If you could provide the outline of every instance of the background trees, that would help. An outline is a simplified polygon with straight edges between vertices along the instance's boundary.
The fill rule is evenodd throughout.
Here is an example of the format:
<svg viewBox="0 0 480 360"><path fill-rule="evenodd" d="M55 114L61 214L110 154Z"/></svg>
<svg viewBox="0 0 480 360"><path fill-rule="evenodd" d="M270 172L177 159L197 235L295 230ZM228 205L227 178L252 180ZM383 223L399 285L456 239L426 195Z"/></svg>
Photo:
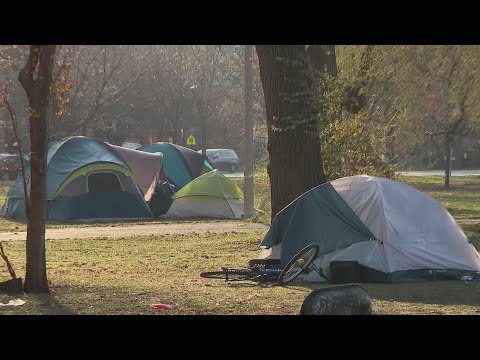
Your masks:
<svg viewBox="0 0 480 360"><path fill-rule="evenodd" d="M306 106L314 106L309 111L316 114L325 180L358 173L393 176L395 170L431 167L446 168L446 183L448 187L450 168L469 167L480 163L478 136L478 46L455 46L357 45L351 46L305 45L305 57L299 60L306 71L314 75L298 74L316 91ZM183 144L190 133L198 139L194 150L209 147L234 148L242 158L244 143L244 45L118 45L58 45L55 57L47 116L49 141L72 135L89 135L120 145L127 139L145 144L156 141L171 141ZM29 125L26 112L27 100L16 76L29 55L29 46L0 46L0 87L17 115L20 143L28 153L29 141ZM268 164L267 136L271 129L267 125L267 115L258 58L254 50L253 59L253 87L254 157L258 164ZM16 142L7 111L0 109L0 137L3 151L14 152ZM304 101L299 94L294 101Z"/></svg>

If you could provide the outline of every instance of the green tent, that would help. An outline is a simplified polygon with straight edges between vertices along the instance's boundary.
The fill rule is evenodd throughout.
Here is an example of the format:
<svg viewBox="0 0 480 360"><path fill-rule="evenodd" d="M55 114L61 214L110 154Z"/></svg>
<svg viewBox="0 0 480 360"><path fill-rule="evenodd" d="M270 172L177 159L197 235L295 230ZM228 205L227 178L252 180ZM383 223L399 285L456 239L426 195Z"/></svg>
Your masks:
<svg viewBox="0 0 480 360"><path fill-rule="evenodd" d="M239 187L231 180L223 176L218 170L214 170L200 176L189 183L172 196L173 202L170 208L164 217L169 218L203 217L218 218L239 218L243 217L243 194Z"/></svg>
<svg viewBox="0 0 480 360"><path fill-rule="evenodd" d="M139 149L146 152L155 153L159 152L163 154L163 159L164 171L168 181L179 189L202 174L213 169L205 156L185 147L179 145L163 142L147 145Z"/></svg>
<svg viewBox="0 0 480 360"><path fill-rule="evenodd" d="M125 160L114 149L104 142L90 138L78 136L68 138L52 143L49 147L47 159L47 200L48 220L67 221L94 220L116 218L149 218L153 217L135 177ZM2 215L8 218L19 219L25 219L25 201L21 175L12 186L2 209ZM26 166L26 178L30 179L29 166Z"/></svg>

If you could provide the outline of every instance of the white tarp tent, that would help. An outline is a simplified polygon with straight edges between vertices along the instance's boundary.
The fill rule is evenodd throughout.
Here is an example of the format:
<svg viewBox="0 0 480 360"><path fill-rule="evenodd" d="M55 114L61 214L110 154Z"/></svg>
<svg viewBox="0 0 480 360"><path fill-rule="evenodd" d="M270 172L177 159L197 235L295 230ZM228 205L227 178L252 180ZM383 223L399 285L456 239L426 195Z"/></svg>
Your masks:
<svg viewBox="0 0 480 360"><path fill-rule="evenodd" d="M329 265L332 260L356 261L365 266L388 274L390 280L395 281L412 276L412 271L417 272L414 276L422 277L424 273L439 272L450 273L454 277L463 271L480 272L480 259L479 254L450 214L439 202L420 191L401 182L379 177L360 175L335 180L329 183L335 191L368 229L373 237L364 241L355 242L345 247L339 247L320 256L315 260L315 264L321 267L325 275L329 276ZM286 246L284 241L263 251L261 257L280 257L282 245ZM312 272L304 278L308 281L324 281L316 272ZM329 188L320 186L311 190L321 192ZM303 234L297 234L300 238Z"/></svg>

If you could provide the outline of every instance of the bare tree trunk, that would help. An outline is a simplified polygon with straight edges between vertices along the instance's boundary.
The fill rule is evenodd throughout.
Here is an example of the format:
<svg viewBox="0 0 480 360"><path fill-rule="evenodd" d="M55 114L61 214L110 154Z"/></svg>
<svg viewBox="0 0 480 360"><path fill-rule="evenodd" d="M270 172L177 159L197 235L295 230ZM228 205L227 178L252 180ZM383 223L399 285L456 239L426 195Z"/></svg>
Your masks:
<svg viewBox="0 0 480 360"><path fill-rule="evenodd" d="M48 134L47 114L52 76L53 62L56 49L56 45L31 45L27 62L19 74L19 79L27 95L29 107L28 114L30 125L31 151L31 189L26 208L27 218L26 265L25 292L49 293L46 269L45 240L45 225L47 214L46 208L47 192L47 168Z"/></svg>
<svg viewBox="0 0 480 360"><path fill-rule="evenodd" d="M164 133L168 123L166 120L162 119L158 121L157 134L158 138L158 142L164 141Z"/></svg>
<svg viewBox="0 0 480 360"><path fill-rule="evenodd" d="M245 45L245 104L244 139L244 210L245 218L251 218L254 213L254 182L253 173L254 169L253 152L253 72L252 57L253 49L252 45Z"/></svg>
<svg viewBox="0 0 480 360"><path fill-rule="evenodd" d="M446 153L445 174L445 180L444 185L446 189L450 187L451 166L452 165L451 161L452 161L451 157L452 141L452 134L448 133L445 136L445 149Z"/></svg>
<svg viewBox="0 0 480 360"><path fill-rule="evenodd" d="M307 59L305 45L256 45L265 100L267 118L269 163L267 167L271 183L272 221L278 212L300 195L318 185L325 182L318 126L318 112L313 95L314 77Z"/></svg>
<svg viewBox="0 0 480 360"><path fill-rule="evenodd" d="M206 155L207 143L207 129L205 116L202 116L201 131L201 137L202 149L201 147L202 153L205 157Z"/></svg>
<svg viewBox="0 0 480 360"><path fill-rule="evenodd" d="M200 101L201 101L200 106L200 113L201 133L201 147L202 153L205 157L206 156L206 152L207 146L206 142L207 140L207 136L206 115L206 105L203 93L202 93Z"/></svg>

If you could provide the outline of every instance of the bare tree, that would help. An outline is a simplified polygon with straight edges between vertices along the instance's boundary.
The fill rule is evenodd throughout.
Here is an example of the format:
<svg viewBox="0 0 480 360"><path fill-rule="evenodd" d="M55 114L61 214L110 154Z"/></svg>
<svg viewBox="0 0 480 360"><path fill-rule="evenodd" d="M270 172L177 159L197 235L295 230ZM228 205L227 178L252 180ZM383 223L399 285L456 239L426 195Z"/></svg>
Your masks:
<svg viewBox="0 0 480 360"><path fill-rule="evenodd" d="M253 172L254 168L253 153L253 76L252 61L253 45L245 45L245 80L244 84L245 90L245 105L244 140L244 202L245 210L244 208L245 217L249 218L253 215L254 205L254 185Z"/></svg>
<svg viewBox="0 0 480 360"><path fill-rule="evenodd" d="M47 186L47 162L48 140L47 114L55 55L56 45L31 45L27 61L19 73L19 80L25 90L28 101L28 116L30 124L31 152L31 169L30 196L28 197L26 209L27 223L26 262L25 292L49 293L46 269L45 238L45 225L47 214L46 210Z"/></svg>

